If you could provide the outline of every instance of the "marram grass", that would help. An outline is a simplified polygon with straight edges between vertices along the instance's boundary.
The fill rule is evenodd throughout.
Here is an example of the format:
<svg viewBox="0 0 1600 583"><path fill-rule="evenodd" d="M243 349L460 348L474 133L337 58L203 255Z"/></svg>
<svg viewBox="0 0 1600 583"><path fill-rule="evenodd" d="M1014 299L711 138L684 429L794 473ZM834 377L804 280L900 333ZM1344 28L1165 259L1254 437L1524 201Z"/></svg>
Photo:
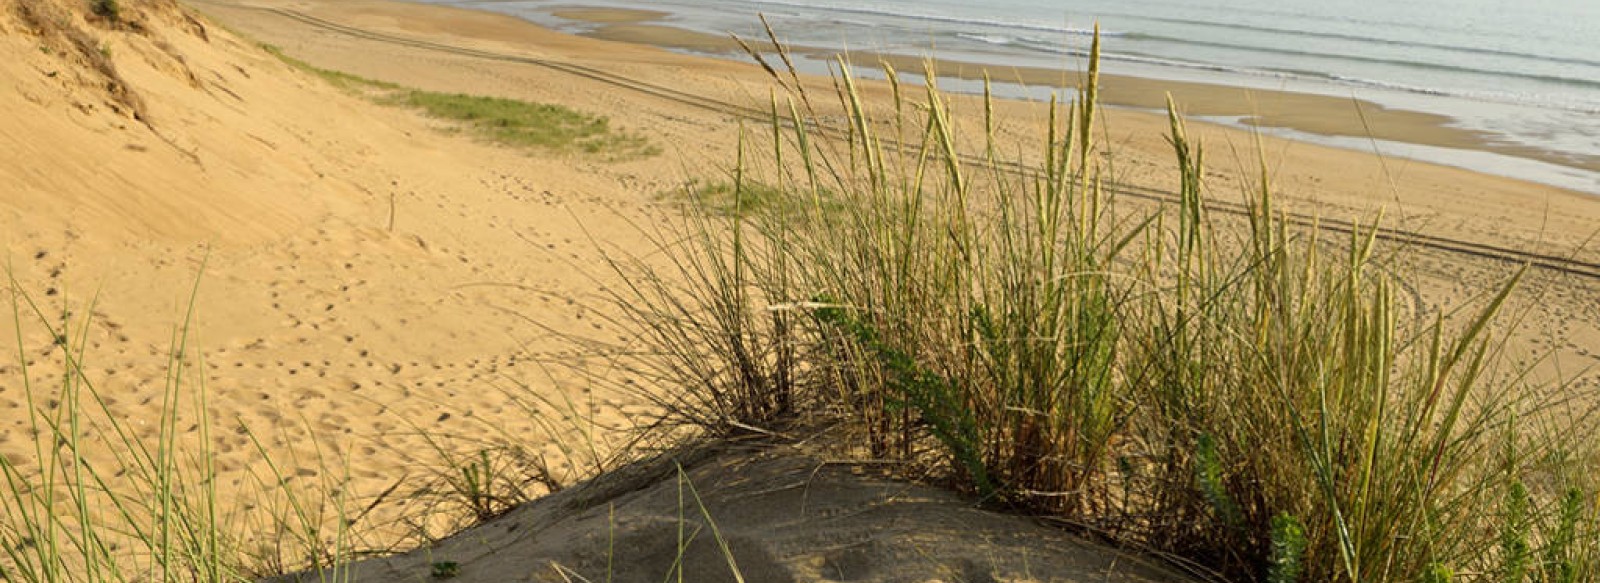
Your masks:
<svg viewBox="0 0 1600 583"><path fill-rule="evenodd" d="M684 216L667 264L614 260L631 285L611 293L645 347L631 351L630 369L674 390L649 395L676 420L715 434L788 433L823 426L842 449L943 476L987 505L1045 514L1227 580L1314 581L1600 581L1596 483L1578 460L1593 460L1593 444L1564 442L1545 424L1521 422L1556 414L1505 357L1505 337L1496 327L1523 274L1508 269L1501 286L1445 317L1398 304L1394 290L1410 276L1380 243L1378 220L1341 234L1291 225L1277 210L1264 169L1241 217L1215 214L1208 208L1204 153L1171 107L1175 200L1159 206L1123 202L1107 189L1096 115L1097 42L1084 88L1069 105L1049 104L1049 123L1033 159L1002 160L993 107L983 100L984 134L963 136L954 109L971 104L929 87L916 98L890 69L891 103L868 103L842 61L836 101L843 114L817 115L819 99L801 92L774 103L770 143L745 138L727 202Z"/></svg>

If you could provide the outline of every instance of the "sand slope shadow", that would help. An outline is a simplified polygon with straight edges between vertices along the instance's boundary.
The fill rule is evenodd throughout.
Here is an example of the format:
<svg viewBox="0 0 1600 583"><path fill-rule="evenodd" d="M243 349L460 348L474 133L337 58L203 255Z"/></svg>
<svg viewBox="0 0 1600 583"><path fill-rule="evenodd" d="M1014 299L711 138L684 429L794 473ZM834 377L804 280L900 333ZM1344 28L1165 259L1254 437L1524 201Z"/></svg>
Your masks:
<svg viewBox="0 0 1600 583"><path fill-rule="evenodd" d="M958 581L973 582L1178 581L1184 578L1145 559L1094 543L1025 518L982 511L952 492L875 477L868 466L827 463L790 451L720 446L698 449L634 464L542 499L432 546L397 556L361 562L348 567L354 581L431 581L435 564L455 563L460 569L450 580L471 582L676 581L675 565L681 555L684 581L707 582L736 581L731 563L748 582L903 582ZM319 580L315 574L273 579L277 583ZM729 550L723 552L711 527L713 522Z"/></svg>

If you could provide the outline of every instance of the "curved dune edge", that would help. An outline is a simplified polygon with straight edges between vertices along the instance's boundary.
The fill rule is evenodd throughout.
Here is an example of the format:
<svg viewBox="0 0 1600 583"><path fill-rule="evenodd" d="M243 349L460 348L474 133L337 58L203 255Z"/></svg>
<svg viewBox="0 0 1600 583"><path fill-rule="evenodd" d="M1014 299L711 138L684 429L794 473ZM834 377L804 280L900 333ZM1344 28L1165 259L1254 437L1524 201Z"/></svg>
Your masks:
<svg viewBox="0 0 1600 583"><path fill-rule="evenodd" d="M325 576L349 576L351 581L429 581L438 565L455 564L459 574L448 580L465 582L674 581L680 527L694 535L681 553L684 581L709 582L735 581L734 568L749 582L898 582L977 581L998 583L1186 581L1185 577L1150 560L1089 541L1031 519L985 511L946 490L887 479L881 469L865 464L833 463L781 446L768 448L720 444L658 457L609 472L601 477L548 496L426 548L391 557L354 563L341 573L308 573L269 580L274 583L311 582ZM726 542L727 553L719 549L717 534Z"/></svg>

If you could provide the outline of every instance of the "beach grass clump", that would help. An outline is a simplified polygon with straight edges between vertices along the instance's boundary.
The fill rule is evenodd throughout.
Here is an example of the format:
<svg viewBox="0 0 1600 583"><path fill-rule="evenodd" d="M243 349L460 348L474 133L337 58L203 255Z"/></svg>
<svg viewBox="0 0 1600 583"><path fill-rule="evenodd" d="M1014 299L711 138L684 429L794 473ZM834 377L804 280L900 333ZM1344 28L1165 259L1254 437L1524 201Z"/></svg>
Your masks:
<svg viewBox="0 0 1600 583"><path fill-rule="evenodd" d="M930 70L928 90L913 99L890 69L891 104L867 104L843 61L836 100L844 115L823 116L804 92L773 108L773 143L742 150L730 197L799 200L790 213L761 212L759 205L707 205L661 239L668 262L612 261L630 283L612 296L638 338L628 367L667 391L649 394L673 420L716 434L785 433L822 425L843 450L933 473L990 505L1047 514L1231 580L1400 581L1496 572L1495 580L1593 580L1599 534L1594 483L1577 460L1593 459L1594 444L1558 439L1559 428L1589 421L1562 418L1506 355L1505 308L1523 275L1515 269L1473 304L1435 315L1397 302L1395 291L1409 276L1380 244L1378 220L1342 231L1293 225L1276 208L1265 170L1237 214L1216 213L1207 202L1203 148L1190 140L1175 106L1169 108L1176 186L1168 204L1135 207L1110 191L1097 135L1097 58L1091 58L1086 84L1070 105L1049 104L1049 122L1033 159L1002 160L993 130L969 138L958 131L956 101L940 92ZM994 109L984 100L984 128L994 128ZM749 152L770 152L770 158L748 163Z"/></svg>

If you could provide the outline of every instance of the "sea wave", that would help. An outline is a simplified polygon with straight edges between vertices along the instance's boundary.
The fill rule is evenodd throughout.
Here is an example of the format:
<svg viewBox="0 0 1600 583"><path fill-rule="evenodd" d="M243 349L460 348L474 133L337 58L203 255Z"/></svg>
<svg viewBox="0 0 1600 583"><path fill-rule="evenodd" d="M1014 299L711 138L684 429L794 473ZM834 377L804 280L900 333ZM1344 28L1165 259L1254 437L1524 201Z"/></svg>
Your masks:
<svg viewBox="0 0 1600 583"><path fill-rule="evenodd" d="M1181 46L1201 46L1259 54L1273 54L1363 65L1375 65L1458 75L1475 75L1581 89L1584 93L1600 89L1600 77L1548 73L1514 66L1492 67L1469 55L1486 55L1600 68L1600 59L1549 57L1524 52L1460 46L1420 40L1396 40L1367 35L1176 18L1148 15L1131 16L1148 20L1290 36L1456 52L1468 55L1455 59L1433 59L1411 56L1394 58L1329 51L1299 49L1291 42L1270 46L1200 36L1186 38L1143 32L1105 32L1101 35L1131 41L1171 43ZM834 21L850 26L899 28L914 34L910 27L894 24L890 17L954 25L942 33L968 41L1033 51L1082 54L1083 47L1062 49L1064 39L1042 40L1052 35L1088 36L1094 29L1047 25L986 18L973 18L911 12L901 12L873 6L842 6L811 0L747 0L755 4L793 9L797 8L883 18L867 20L834 17ZM1151 51L1165 56L1139 55L1127 50L1111 59L1132 62L1260 76L1315 79L1321 81L1433 95L1453 95L1483 99L1486 92L1453 91L1357 77L1345 69L1360 68L1330 66L1321 71L1286 71L1260 66L1234 66L1165 57L1182 51ZM1598 103L1547 103L1563 110L1585 111ZM1526 98L1518 98L1518 103L1531 103Z"/></svg>
<svg viewBox="0 0 1600 583"><path fill-rule="evenodd" d="M1260 53L1266 53L1383 65L1456 73L1475 74L1519 79L1587 89L1600 89L1600 79L1574 77L1530 72L1519 70L1491 69L1416 59L1387 58L1343 53L1333 53L1294 49L1283 47L1265 47L1249 44L1170 37L1146 34L1138 36L1137 40L1151 40L1198 46L1202 46Z"/></svg>
<svg viewBox="0 0 1600 583"><path fill-rule="evenodd" d="M1600 113L1600 103L1582 102L1554 99L1547 96L1505 91L1465 90L1453 90L1309 70L1235 66L1131 53L1102 51L1101 58L1106 61L1121 62L1197 71L1222 73L1249 77L1320 82L1424 95L1450 97L1504 103L1536 105L1575 113L1594 114ZM1061 46L1035 40L1011 39L1006 45L1047 53L1084 58L1088 56L1088 50Z"/></svg>
<svg viewBox="0 0 1600 583"><path fill-rule="evenodd" d="M1145 34L1129 35L1130 40L1157 41L1259 53L1268 53L1412 68L1462 74L1473 74L1547 83L1555 85L1586 89L1600 89L1600 79L1571 77L1519 71L1495 70L1411 59L1395 59L1267 47L1236 43L1177 38ZM1445 90L1371 80L1330 72L1301 69L1287 70L1262 67L1233 66L1129 53L1109 54L1103 56L1108 59L1234 73L1315 79L1374 87L1395 89L1424 94L1470 96L1493 94L1489 92L1449 92ZM956 32L957 37L1040 52L1084 56L1088 53L1082 48L1065 47L1054 42L1023 38L1012 38L1001 35L979 35ZM1585 111L1600 104L1568 105L1560 107L1577 111Z"/></svg>
<svg viewBox="0 0 1600 583"><path fill-rule="evenodd" d="M1010 37L999 35L993 35L959 32L954 35L959 38L990 44L1004 46L1015 46L1019 40Z"/></svg>
<svg viewBox="0 0 1600 583"><path fill-rule="evenodd" d="M752 4L810 9L838 13L846 13L906 19L981 27L1023 30L1082 36L1089 36L1095 34L1095 29L1064 26L1043 25L1034 23L996 19L975 18L919 13L910 13L878 8L829 5L783 0L749 0ZM1123 35L1119 32L1102 30L1099 34L1103 37L1116 37Z"/></svg>
<svg viewBox="0 0 1600 583"><path fill-rule="evenodd" d="M1509 50L1429 42L1421 40L1407 40L1296 28L1274 27L1248 24L1191 19L1180 19L1146 15L1125 15L1132 18L1138 18L1151 21L1274 34L1302 38L1308 37L1413 48L1422 48L1488 56L1505 57L1537 61L1596 67L1600 67L1600 60L1546 55ZM1149 39L1176 40L1166 37L1142 33L1128 33L1124 35L1131 39Z"/></svg>

